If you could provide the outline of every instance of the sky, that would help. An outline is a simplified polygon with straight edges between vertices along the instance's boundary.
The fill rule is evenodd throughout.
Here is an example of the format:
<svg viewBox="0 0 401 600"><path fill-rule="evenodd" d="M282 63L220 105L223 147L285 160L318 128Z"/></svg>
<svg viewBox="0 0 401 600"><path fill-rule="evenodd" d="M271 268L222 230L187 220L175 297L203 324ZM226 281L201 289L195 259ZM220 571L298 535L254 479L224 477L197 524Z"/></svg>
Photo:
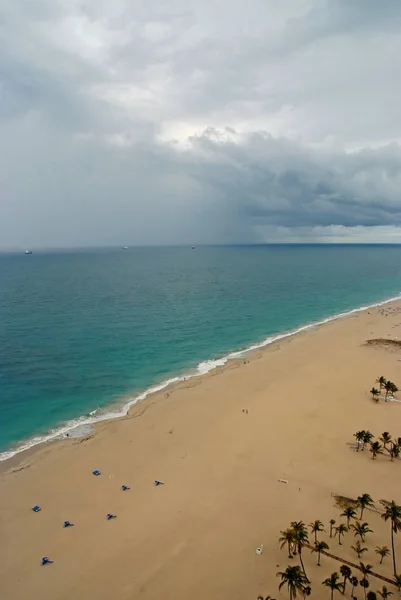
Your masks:
<svg viewBox="0 0 401 600"><path fill-rule="evenodd" d="M0 248L22 248L124 245L292 242L401 242L401 0L177 0L14 0L0 3Z"/></svg>

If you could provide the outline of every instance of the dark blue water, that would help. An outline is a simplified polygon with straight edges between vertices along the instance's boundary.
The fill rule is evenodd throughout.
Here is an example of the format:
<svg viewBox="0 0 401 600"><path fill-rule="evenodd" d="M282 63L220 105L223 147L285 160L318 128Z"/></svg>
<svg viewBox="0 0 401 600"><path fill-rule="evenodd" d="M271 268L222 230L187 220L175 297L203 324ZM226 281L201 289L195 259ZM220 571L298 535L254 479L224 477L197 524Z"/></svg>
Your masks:
<svg viewBox="0 0 401 600"><path fill-rule="evenodd" d="M41 435L63 423L127 395L134 395L153 384L197 366L199 362L218 357L274 334L351 309L398 295L401 291L401 246L254 246L232 247L163 248L52 253L35 253L31 255L0 255L0 449L5 450L34 435Z"/></svg>

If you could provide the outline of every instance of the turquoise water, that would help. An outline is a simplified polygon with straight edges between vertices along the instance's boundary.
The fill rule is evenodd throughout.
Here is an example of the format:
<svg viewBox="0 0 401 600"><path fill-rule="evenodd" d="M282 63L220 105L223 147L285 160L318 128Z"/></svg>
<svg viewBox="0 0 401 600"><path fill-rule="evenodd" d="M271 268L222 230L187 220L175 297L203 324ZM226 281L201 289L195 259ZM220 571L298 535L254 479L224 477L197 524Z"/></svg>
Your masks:
<svg viewBox="0 0 401 600"><path fill-rule="evenodd" d="M398 295L401 291L401 246L311 246L272 246L167 248L39 253L31 255L0 255L0 450L10 449L35 435L43 435L51 429L80 416L118 401L123 397L133 396L170 377L197 368L200 362L221 357L233 350L246 347L267 337L335 314ZM213 365L200 365L204 371Z"/></svg>

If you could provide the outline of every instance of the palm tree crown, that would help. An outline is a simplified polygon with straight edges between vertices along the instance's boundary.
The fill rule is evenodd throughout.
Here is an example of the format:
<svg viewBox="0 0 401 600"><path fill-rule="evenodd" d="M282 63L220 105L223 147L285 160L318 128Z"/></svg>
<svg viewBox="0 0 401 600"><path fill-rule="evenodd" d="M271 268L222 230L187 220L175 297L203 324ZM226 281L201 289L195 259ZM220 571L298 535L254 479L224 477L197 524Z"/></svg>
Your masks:
<svg viewBox="0 0 401 600"><path fill-rule="evenodd" d="M341 543L341 536L345 536L344 535L348 530L347 526L344 524L340 524L339 526L335 528L335 536L338 535L339 545L343 545Z"/></svg>
<svg viewBox="0 0 401 600"><path fill-rule="evenodd" d="M327 543L323 541L318 541L315 545L315 546L312 550L312 552L316 552L318 556L317 565L320 566L320 556L322 551L325 551L329 549L329 547Z"/></svg>
<svg viewBox="0 0 401 600"><path fill-rule="evenodd" d="M348 505L341 514L340 516L346 517L347 519L347 527L349 527L350 521L350 519L352 519L356 517L356 512L352 506Z"/></svg>
<svg viewBox="0 0 401 600"><path fill-rule="evenodd" d="M317 543L317 533L326 531L324 529L323 523L319 520L315 520L309 524L310 529L311 527L311 532L314 534L315 544Z"/></svg>
<svg viewBox="0 0 401 600"><path fill-rule="evenodd" d="M306 577L299 566L288 566L284 572L278 572L276 576L281 577L281 582L279 586L279 591L286 584L289 592L290 600L291 600L297 597L297 593L299 592L303 593L304 589L308 582Z"/></svg>
<svg viewBox="0 0 401 600"><path fill-rule="evenodd" d="M375 441L370 443L370 449L369 449L372 454L372 459L375 459L378 454L382 454L383 453L383 449L381 444L377 441Z"/></svg>
<svg viewBox="0 0 401 600"><path fill-rule="evenodd" d="M354 436L356 438L357 444L357 451L359 451L361 441L362 442L363 442L364 434L366 433L365 430L360 430L355 433Z"/></svg>
<svg viewBox="0 0 401 600"><path fill-rule="evenodd" d="M383 431L381 438L380 436L380 441L383 442L384 447L386 448L387 444L389 444L390 443L392 439L390 433L386 431L384 433Z"/></svg>
<svg viewBox="0 0 401 600"><path fill-rule="evenodd" d="M351 546L351 549L355 551L357 553L358 559L365 551L366 553L367 549L366 547L362 547L361 542L358 540L355 544L355 546Z"/></svg>
<svg viewBox="0 0 401 600"><path fill-rule="evenodd" d="M380 391L373 387L372 388L370 391L370 392L372 395L372 399L378 402L379 394L380 396Z"/></svg>
<svg viewBox="0 0 401 600"><path fill-rule="evenodd" d="M281 533L281 537L279 538L280 548L281 550L287 543L288 549L288 557L291 559L296 548L295 540L294 537L294 533L292 529L293 528L287 528L286 530L279 532Z"/></svg>
<svg viewBox="0 0 401 600"><path fill-rule="evenodd" d="M340 582L339 584L339 575L337 572L333 572L330 577L325 579L322 583L322 585L323 585L330 588L331 590L331 599L333 599L334 591L342 591L342 586Z"/></svg>
<svg viewBox="0 0 401 600"><path fill-rule="evenodd" d="M361 509L360 519L362 519L365 508L374 506L374 503L370 495L366 493L363 494L357 498L357 504Z"/></svg>
<svg viewBox="0 0 401 600"><path fill-rule="evenodd" d="M382 590L378 590L378 594L380 595L383 600L385 600L391 596L392 594L393 596L393 592L389 591L387 587L383 585Z"/></svg>
<svg viewBox="0 0 401 600"><path fill-rule="evenodd" d="M357 521L356 523L351 525L351 526L354 531L354 536L358 536L360 537L362 542L366 541L365 540L365 536L369 533L373 533L373 532L369 527L367 522L363 522Z"/></svg>
<svg viewBox="0 0 401 600"><path fill-rule="evenodd" d="M381 546L383 547L377 546L376 547L375 552L381 557L380 564L384 563L383 562L383 559L388 556L390 552L388 547L386 546Z"/></svg>

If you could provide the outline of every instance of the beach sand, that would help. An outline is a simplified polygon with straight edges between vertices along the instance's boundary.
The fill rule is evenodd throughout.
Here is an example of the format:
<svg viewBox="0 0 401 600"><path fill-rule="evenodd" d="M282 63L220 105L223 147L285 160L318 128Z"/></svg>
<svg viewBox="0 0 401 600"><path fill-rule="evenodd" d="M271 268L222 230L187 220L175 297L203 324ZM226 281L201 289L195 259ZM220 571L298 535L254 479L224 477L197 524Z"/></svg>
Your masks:
<svg viewBox="0 0 401 600"><path fill-rule="evenodd" d="M351 446L357 429L369 429L379 437L384 430L401 437L401 402L373 403L369 391L380 374L401 385L401 350L380 344L366 345L367 339L401 339L401 301L351 315L290 337L249 355L249 361L235 360L203 377L194 378L151 397L134 407L127 418L98 424L95 434L84 440L72 439L48 444L3 463L0 478L0 597L4 600L112 599L217 600L253 599L270 594L275 598L288 598L286 590L279 593L276 573L289 565L286 549L279 550L278 537L291 520L323 520L327 529L330 518L342 521L332 493L355 498L366 491L374 498L401 501L401 460L391 462L386 455L372 460L369 451L357 453ZM390 543L390 528L375 511L366 511L364 517L374 531L367 540L368 552L361 558L382 574L391 577L391 557L380 566L374 547ZM340 563L323 556L321 568L316 566L316 556L305 549L305 564L312 583L312 598L330 598L330 591L319 584L332 572L339 570ZM341 547L325 533L331 553L359 562L350 548L355 538L348 532ZM40 567L42 555L55 560L53 565ZM377 590L384 583L371 578L371 590ZM396 542L401 572L401 533ZM30 508L38 503L43 509L36 515ZM63 530L66 518L76 526ZM106 521L108 511L117 515L117 519ZM263 554L258 556L255 549L263 543ZM98 478L92 475L94 468L103 472ZM164 486L154 487L154 480L164 481ZM122 493L121 484L129 485L131 489Z"/></svg>

